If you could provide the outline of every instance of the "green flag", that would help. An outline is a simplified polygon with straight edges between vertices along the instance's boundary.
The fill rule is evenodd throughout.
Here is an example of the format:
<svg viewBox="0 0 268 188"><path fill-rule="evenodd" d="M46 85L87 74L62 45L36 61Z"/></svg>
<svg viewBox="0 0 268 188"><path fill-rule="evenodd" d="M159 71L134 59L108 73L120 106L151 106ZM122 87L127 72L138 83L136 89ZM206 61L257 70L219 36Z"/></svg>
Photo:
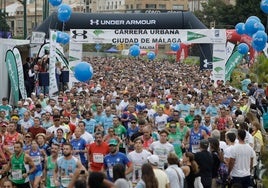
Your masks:
<svg viewBox="0 0 268 188"><path fill-rule="evenodd" d="M19 100L19 83L17 67L16 63L16 59L14 53L10 50L9 49L6 53L5 62L6 62L6 66L8 71L9 79L10 79L12 92L14 99L16 105Z"/></svg>
<svg viewBox="0 0 268 188"><path fill-rule="evenodd" d="M225 66L225 80L230 80L231 74L236 66L236 65L240 63L243 57L244 56L237 51L235 51L228 60Z"/></svg>

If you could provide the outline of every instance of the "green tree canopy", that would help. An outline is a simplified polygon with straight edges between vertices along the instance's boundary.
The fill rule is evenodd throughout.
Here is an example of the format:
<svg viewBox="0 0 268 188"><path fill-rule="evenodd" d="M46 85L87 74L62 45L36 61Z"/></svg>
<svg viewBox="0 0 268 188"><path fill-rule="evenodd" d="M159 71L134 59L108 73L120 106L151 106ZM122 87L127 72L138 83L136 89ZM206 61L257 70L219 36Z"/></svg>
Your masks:
<svg viewBox="0 0 268 188"><path fill-rule="evenodd" d="M225 4L223 0L208 0L208 2L206 2L202 3L203 10L201 11L196 11L195 14L209 29L211 22L215 22L215 27L221 29L234 29L236 24L240 22L246 22L246 19L250 16L255 16L259 17L264 25L266 25L266 15L261 11L260 6L260 1L258 0L237 0L235 6Z"/></svg>
<svg viewBox="0 0 268 188"><path fill-rule="evenodd" d="M10 28L6 21L6 16L4 12L0 9L0 31L10 31Z"/></svg>

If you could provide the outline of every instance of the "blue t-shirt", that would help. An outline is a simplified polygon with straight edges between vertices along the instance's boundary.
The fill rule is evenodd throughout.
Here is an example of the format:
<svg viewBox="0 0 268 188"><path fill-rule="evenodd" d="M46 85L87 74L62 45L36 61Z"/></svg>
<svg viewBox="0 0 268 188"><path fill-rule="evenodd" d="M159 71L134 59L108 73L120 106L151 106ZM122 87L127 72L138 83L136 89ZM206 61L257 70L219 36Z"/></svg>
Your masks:
<svg viewBox="0 0 268 188"><path fill-rule="evenodd" d="M106 169L107 173L107 177L111 182L113 179L113 166L117 164L121 164L126 165L130 162L126 155L120 152L117 152L117 153L113 155L111 154L106 155L104 158L104 166Z"/></svg>
<svg viewBox="0 0 268 188"><path fill-rule="evenodd" d="M66 188L70 184L71 180L70 174L74 174L75 171L77 167L77 158L73 157L69 160L65 160L63 156L59 158L58 157L57 163L58 171L58 175L60 184L60 188Z"/></svg>
<svg viewBox="0 0 268 188"><path fill-rule="evenodd" d="M85 129L88 133L93 134L94 134L94 130L96 125L97 125L97 121L94 119L86 120L88 119L84 119L82 120L85 124Z"/></svg>
<svg viewBox="0 0 268 188"><path fill-rule="evenodd" d="M30 150L29 153L29 155L32 159L34 163L36 168L35 172L40 171L42 171L41 154L40 150L39 149L36 151Z"/></svg>
<svg viewBox="0 0 268 188"><path fill-rule="evenodd" d="M106 132L109 130L107 129L113 126L113 118L116 116L112 115L109 116L105 115L104 115L103 118L103 124L105 132Z"/></svg>
<svg viewBox="0 0 268 188"><path fill-rule="evenodd" d="M73 146L73 150L85 150L86 146L86 141L82 138L80 137L79 139L75 139L71 140L70 144ZM74 155L78 158L80 158L82 164L84 164L86 161L85 154L84 152L80 152Z"/></svg>

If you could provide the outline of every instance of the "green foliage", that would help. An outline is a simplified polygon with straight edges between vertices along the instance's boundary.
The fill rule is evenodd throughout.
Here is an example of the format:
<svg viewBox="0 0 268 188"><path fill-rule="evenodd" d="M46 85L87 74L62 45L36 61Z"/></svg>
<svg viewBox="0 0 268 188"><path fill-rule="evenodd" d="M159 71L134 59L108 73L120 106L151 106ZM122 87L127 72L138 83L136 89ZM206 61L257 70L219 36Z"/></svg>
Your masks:
<svg viewBox="0 0 268 188"><path fill-rule="evenodd" d="M0 9L0 31L10 31L10 28L6 21L6 16L4 12Z"/></svg>
<svg viewBox="0 0 268 188"><path fill-rule="evenodd" d="M199 57L191 56L189 56L182 62L189 65L200 65L200 62Z"/></svg>
<svg viewBox="0 0 268 188"><path fill-rule="evenodd" d="M242 89L241 86L241 82L245 77L245 73L243 73L241 69L237 67L237 68L234 69L231 75L231 77L230 82L233 87L240 89Z"/></svg>
<svg viewBox="0 0 268 188"><path fill-rule="evenodd" d="M234 29L236 24L240 22L245 22L248 17L253 15L259 17L264 25L266 25L266 15L261 11L260 6L260 1L254 0L237 0L235 6L225 4L223 0L208 0L208 2L206 2L202 3L203 9L203 11L196 11L195 14L209 29L210 27L210 23L215 21L216 26L214 27L216 28L223 29Z"/></svg>
<svg viewBox="0 0 268 188"><path fill-rule="evenodd" d="M253 65L250 70L251 75L255 75L255 76L254 80L251 81L255 81L261 83L268 83L268 60L266 56L262 54L263 55L260 55L257 59L257 60Z"/></svg>

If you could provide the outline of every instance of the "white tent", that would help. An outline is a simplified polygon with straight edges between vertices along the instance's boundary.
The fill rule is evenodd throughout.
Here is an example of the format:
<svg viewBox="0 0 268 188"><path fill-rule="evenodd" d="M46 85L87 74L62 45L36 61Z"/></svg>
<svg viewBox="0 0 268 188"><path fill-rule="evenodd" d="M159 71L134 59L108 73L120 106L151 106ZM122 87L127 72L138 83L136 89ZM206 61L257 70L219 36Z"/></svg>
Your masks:
<svg viewBox="0 0 268 188"><path fill-rule="evenodd" d="M0 99L1 101L2 97L8 97L9 99L11 91L10 90L10 86L8 77L8 73L5 61L5 56L7 51L10 49L12 50L15 46L25 45L29 45L30 41L28 40L24 40L8 39L4 39L0 38L0 89ZM12 103L12 99L11 97L11 101Z"/></svg>

